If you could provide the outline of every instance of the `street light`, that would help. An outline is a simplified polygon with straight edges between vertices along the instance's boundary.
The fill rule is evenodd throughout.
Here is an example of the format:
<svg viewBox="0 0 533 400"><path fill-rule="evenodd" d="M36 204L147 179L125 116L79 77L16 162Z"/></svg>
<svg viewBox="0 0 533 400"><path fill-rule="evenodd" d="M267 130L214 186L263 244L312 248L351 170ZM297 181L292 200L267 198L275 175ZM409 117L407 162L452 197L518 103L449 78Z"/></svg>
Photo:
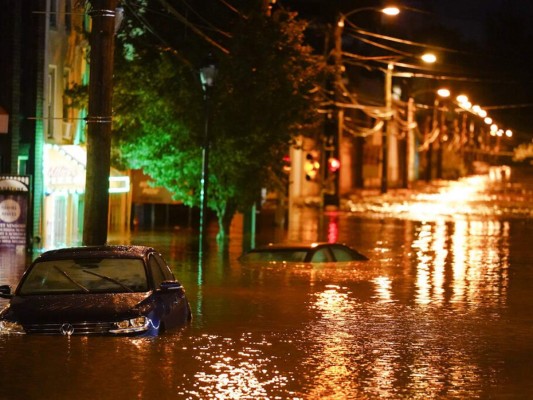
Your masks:
<svg viewBox="0 0 533 400"><path fill-rule="evenodd" d="M200 205L200 218L199 227L200 231L199 250L200 254L203 252L203 245L205 238L205 226L207 207L208 174L209 160L209 151L210 143L209 138L211 114L211 93L217 74L217 67L213 56L209 54L204 64L199 71L201 81L204 94L205 106L205 125L204 134L202 142L202 165L201 182Z"/></svg>
<svg viewBox="0 0 533 400"><path fill-rule="evenodd" d="M399 14L401 10L397 7L393 6L389 6L382 8L377 7L373 7L369 6L371 7L363 7L352 10L344 14L341 18L339 22L339 26L344 26L344 19L350 16L363 11L377 11L382 13L388 16L395 16Z"/></svg>
<svg viewBox="0 0 533 400"><path fill-rule="evenodd" d="M386 119L382 139L382 162L381 185L381 193L386 193L388 189L388 139L391 135L391 126L390 122L392 118L392 80L396 61L397 62L404 57L399 57L394 61L388 62L386 71L385 72L385 97ZM426 63L432 63L436 62L437 58L433 53L425 53L420 56L421 60ZM407 182L409 178L404 181L404 186L409 184ZM409 152L409 143L405 144ZM407 158L406 156L407 165L409 165L408 155Z"/></svg>
<svg viewBox="0 0 533 400"><path fill-rule="evenodd" d="M387 67L385 71L385 114L386 112L384 127L382 131L382 160L381 165L382 169L381 174L381 192L386 194L388 183L388 138L391 134L392 102L392 83L393 73L395 66L401 66L400 61L409 55L405 54L401 56L394 57L387 62ZM341 16L336 28L336 46L337 62L340 62L340 55L343 51L340 47L340 32L344 27L347 17L360 12L370 10L380 12L387 16L396 16L400 14L401 10L397 7L386 7L381 9L374 7L363 7L351 11ZM425 53L419 57L424 63L433 63L437 61L437 57L431 53ZM401 8L419 13L426 13L424 11L408 7ZM361 30L356 26L351 24L361 32L365 32Z"/></svg>
<svg viewBox="0 0 533 400"><path fill-rule="evenodd" d="M393 6L389 6L382 9L381 12L389 16L395 16L399 14L400 13L400 9L397 7Z"/></svg>
<svg viewBox="0 0 533 400"><path fill-rule="evenodd" d="M387 7L383 8L371 7L361 7L353 10L341 16L337 24L335 43L336 41L336 63L340 63L340 59L342 51L341 46L341 30L344 28L347 17L363 11L375 11L380 12L387 16L395 16L400 13L400 9L396 7ZM394 67L394 63L389 63L388 66L385 79L385 98L387 117L388 119L391 112L392 97L392 71ZM382 192L386 191L387 171L387 148L386 144L388 125L390 124L386 123L382 139L382 186L381 188Z"/></svg>

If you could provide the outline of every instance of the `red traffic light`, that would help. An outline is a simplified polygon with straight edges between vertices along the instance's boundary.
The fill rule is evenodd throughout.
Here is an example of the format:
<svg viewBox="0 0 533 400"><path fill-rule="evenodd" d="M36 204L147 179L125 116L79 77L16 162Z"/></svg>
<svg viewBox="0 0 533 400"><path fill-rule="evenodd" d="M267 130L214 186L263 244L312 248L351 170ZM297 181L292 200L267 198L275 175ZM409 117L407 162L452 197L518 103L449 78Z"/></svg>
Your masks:
<svg viewBox="0 0 533 400"><path fill-rule="evenodd" d="M289 155L285 155L283 158L283 166L282 168L284 173L289 174L291 170L291 160Z"/></svg>
<svg viewBox="0 0 533 400"><path fill-rule="evenodd" d="M340 162L337 158L331 157L328 160L328 170L331 172L335 172L339 170L340 166Z"/></svg>

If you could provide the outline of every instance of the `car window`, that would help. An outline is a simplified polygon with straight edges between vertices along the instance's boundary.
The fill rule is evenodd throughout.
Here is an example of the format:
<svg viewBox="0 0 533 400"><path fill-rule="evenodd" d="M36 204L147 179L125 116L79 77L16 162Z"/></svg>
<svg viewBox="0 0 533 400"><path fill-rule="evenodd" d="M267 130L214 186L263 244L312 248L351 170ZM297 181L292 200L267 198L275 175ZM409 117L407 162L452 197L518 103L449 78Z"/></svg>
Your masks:
<svg viewBox="0 0 533 400"><path fill-rule="evenodd" d="M365 261L369 259L366 256L351 248L344 246L336 245L338 246L332 246L331 250L332 250L337 261Z"/></svg>
<svg viewBox="0 0 533 400"><path fill-rule="evenodd" d="M152 254L149 258L149 267L152 275L154 286L154 287L158 288L162 282L166 280L164 275L154 255Z"/></svg>
<svg viewBox="0 0 533 400"><path fill-rule="evenodd" d="M110 258L106 259L89 259L77 260L73 259L38 262L32 266L22 283L19 291L20 295L51 293L106 292L143 292L148 290L145 268L142 259L124 258Z"/></svg>
<svg viewBox="0 0 533 400"><path fill-rule="evenodd" d="M171 280L171 281L175 280L175 278L173 274L169 268L167 264L159 254L154 254L154 258L155 258L162 272L165 279L166 280Z"/></svg>
<svg viewBox="0 0 533 400"><path fill-rule="evenodd" d="M329 254L329 250L326 248L320 248L322 249L317 249L314 253L310 261L313 262L326 262L331 261L330 255Z"/></svg>
<svg viewBox="0 0 533 400"><path fill-rule="evenodd" d="M349 249L335 246L331 249L334 255L336 261L342 262L345 261L352 261L356 259L354 256L355 254Z"/></svg>

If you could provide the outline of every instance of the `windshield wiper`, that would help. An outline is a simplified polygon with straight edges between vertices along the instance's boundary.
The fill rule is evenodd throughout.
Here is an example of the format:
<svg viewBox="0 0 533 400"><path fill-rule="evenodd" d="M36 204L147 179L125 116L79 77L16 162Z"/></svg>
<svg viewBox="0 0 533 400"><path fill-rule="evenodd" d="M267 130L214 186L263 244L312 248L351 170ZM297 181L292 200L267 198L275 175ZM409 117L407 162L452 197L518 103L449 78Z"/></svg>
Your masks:
<svg viewBox="0 0 533 400"><path fill-rule="evenodd" d="M125 285L119 281L115 279L108 276L104 275L91 271L84 269L82 271L89 274L96 276L116 284L120 286L124 289L130 292L133 292L133 289Z"/></svg>
<svg viewBox="0 0 533 400"><path fill-rule="evenodd" d="M71 282L80 288L85 292L89 292L89 289L84 286L71 277L69 274L60 268L58 266L54 265L54 268L59 272Z"/></svg>

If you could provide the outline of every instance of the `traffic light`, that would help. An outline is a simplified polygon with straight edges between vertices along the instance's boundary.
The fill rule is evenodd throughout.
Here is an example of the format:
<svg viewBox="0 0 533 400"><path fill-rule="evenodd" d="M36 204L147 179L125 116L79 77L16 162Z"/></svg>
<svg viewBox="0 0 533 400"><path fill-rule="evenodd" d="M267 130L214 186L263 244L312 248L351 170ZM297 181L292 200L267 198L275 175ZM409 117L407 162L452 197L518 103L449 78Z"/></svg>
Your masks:
<svg viewBox="0 0 533 400"><path fill-rule="evenodd" d="M320 166L320 164L317 160L318 154L308 153L307 152L304 166L304 170L306 175L305 177L307 181L312 181L316 180Z"/></svg>
<svg viewBox="0 0 533 400"><path fill-rule="evenodd" d="M333 173L337 172L339 170L340 166L340 161L336 158L334 157L330 157L328 160L328 170Z"/></svg>
<svg viewBox="0 0 533 400"><path fill-rule="evenodd" d="M282 168L284 173L289 174L290 174L291 168L291 160L289 155L285 155L283 158Z"/></svg>

